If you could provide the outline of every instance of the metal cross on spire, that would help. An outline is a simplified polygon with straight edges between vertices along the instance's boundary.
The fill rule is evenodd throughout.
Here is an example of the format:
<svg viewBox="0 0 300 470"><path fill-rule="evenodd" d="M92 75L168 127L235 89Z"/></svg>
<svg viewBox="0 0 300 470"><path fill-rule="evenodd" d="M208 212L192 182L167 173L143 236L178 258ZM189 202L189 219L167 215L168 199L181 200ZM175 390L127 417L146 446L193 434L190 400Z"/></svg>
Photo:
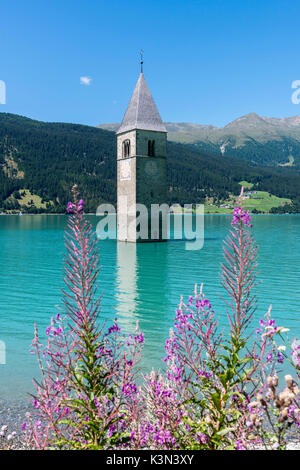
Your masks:
<svg viewBox="0 0 300 470"><path fill-rule="evenodd" d="M143 56L144 52L141 48L140 53L140 59L141 69L141 73L143 73L143 62L144 64L143 60Z"/></svg>

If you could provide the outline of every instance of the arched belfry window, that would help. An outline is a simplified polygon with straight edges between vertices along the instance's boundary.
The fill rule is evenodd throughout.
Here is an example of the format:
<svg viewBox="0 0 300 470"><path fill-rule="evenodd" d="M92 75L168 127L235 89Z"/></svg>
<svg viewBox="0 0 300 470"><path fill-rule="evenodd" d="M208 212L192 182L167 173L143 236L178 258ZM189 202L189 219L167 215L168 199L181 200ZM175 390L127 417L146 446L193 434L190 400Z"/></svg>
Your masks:
<svg viewBox="0 0 300 470"><path fill-rule="evenodd" d="M127 139L123 141L123 158L129 157L130 155L130 141L131 140Z"/></svg>
<svg viewBox="0 0 300 470"><path fill-rule="evenodd" d="M148 143L148 156L155 156L155 141L153 140L149 140Z"/></svg>

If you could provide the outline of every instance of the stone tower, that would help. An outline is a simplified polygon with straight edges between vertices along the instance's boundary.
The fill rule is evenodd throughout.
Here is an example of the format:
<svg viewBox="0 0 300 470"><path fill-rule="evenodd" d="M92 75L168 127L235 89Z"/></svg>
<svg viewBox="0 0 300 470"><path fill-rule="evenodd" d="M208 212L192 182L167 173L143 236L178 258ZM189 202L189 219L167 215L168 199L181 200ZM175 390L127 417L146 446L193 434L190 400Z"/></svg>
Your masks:
<svg viewBox="0 0 300 470"><path fill-rule="evenodd" d="M117 196L118 200L117 211L117 226L118 240L134 242L153 241L162 241L166 239L166 214L160 212L159 223L150 220L151 208L155 205L166 203L167 186L166 173L166 150L167 132L147 85L142 71L141 73L120 127L117 133ZM138 204L143 204L148 210L148 216L139 210Z"/></svg>

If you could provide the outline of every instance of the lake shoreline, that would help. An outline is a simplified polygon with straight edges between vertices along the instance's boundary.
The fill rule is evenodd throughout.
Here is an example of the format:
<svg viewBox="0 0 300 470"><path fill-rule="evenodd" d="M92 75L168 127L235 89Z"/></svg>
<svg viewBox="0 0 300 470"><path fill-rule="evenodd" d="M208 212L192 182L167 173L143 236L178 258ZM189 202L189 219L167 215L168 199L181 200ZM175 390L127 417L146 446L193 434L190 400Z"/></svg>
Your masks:
<svg viewBox="0 0 300 470"><path fill-rule="evenodd" d="M32 405L26 400L0 400L0 429L4 427L6 428L3 436L0 436L0 450L31 450L27 443L24 440L24 432L22 429L23 424L28 421L28 413L30 413L32 419L34 415L34 410ZM300 444L298 439L298 435L296 431L290 431L287 436L287 450L300 450ZM255 446L247 450L266 450L261 446ZM12 435L14 436L10 439L7 437Z"/></svg>

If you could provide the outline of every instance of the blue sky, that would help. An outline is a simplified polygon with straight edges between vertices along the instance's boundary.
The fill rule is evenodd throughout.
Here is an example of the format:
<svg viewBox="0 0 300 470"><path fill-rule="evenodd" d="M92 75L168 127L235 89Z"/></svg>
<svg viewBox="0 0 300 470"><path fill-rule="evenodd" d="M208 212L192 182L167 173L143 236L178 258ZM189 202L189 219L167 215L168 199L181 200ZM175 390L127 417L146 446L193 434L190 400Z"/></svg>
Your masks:
<svg viewBox="0 0 300 470"><path fill-rule="evenodd" d="M10 112L46 121L62 121L95 125L105 122L119 122L122 118L139 74L138 56L141 48L145 51L144 74L164 121L205 123L221 126L246 113L253 112L266 116L283 117L300 114L300 105L291 104L292 82L300 79L299 53L300 49L300 3L294 0L222 0L83 0L11 0L1 3L0 10L1 53L0 58L0 80L5 81L7 89L6 105L0 105L0 112ZM80 83L80 77L88 77L92 79L89 85Z"/></svg>

